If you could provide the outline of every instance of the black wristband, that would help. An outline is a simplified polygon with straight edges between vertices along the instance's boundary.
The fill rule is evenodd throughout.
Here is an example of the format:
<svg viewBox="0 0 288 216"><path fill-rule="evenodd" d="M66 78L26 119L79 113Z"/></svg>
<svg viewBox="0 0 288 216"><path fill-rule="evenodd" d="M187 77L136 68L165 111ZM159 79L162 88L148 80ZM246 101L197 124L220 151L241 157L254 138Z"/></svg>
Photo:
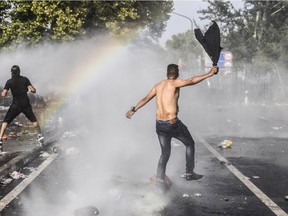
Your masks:
<svg viewBox="0 0 288 216"><path fill-rule="evenodd" d="M132 106L131 109L131 111L136 112L136 110L134 106Z"/></svg>

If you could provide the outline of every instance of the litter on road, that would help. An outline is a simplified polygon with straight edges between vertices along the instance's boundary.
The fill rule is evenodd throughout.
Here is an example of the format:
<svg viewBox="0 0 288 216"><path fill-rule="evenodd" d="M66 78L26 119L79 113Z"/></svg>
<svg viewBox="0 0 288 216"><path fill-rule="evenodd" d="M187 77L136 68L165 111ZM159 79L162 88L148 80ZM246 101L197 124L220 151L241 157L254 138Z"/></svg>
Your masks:
<svg viewBox="0 0 288 216"><path fill-rule="evenodd" d="M4 186L8 185L13 179L11 178L5 178L1 179L1 182L0 183Z"/></svg>
<svg viewBox="0 0 288 216"><path fill-rule="evenodd" d="M195 193L194 195L198 197L202 197L202 194L200 193Z"/></svg>
<svg viewBox="0 0 288 216"><path fill-rule="evenodd" d="M11 178L16 179L17 179L24 178L22 179L26 178L26 175L22 173L16 171L12 171L14 172L10 173Z"/></svg>
<svg viewBox="0 0 288 216"><path fill-rule="evenodd" d="M230 140L225 140L223 141L217 146L224 149L227 148L231 148L231 145L234 143Z"/></svg>

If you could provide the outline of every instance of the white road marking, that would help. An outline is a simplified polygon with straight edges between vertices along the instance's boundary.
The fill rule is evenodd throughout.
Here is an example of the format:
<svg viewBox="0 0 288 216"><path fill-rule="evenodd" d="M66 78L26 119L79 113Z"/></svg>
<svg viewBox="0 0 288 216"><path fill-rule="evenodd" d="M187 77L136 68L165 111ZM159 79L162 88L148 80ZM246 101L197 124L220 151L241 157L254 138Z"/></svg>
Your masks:
<svg viewBox="0 0 288 216"><path fill-rule="evenodd" d="M4 197L1 199L0 204L0 212L15 198L34 180L47 166L57 158L58 154L53 154L50 156L44 161L42 163L35 171L29 174L27 178L26 178L9 193Z"/></svg>
<svg viewBox="0 0 288 216"><path fill-rule="evenodd" d="M230 164L228 160L219 153L205 140L195 135L192 135L196 138L210 151L213 155L221 161L225 162L225 166L244 184L263 202L266 206L278 216L287 216L288 214L284 211L275 203L265 194L255 185L249 180L249 178L242 174L237 168Z"/></svg>

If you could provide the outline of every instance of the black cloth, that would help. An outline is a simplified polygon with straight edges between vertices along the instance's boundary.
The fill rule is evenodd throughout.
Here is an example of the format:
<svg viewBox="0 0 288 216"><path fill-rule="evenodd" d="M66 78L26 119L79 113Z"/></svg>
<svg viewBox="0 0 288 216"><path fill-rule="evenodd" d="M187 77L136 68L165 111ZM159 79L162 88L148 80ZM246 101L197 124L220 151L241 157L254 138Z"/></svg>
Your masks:
<svg viewBox="0 0 288 216"><path fill-rule="evenodd" d="M9 124L21 113L23 113L31 122L35 122L38 120L33 112L32 108L30 104L25 106L20 106L14 103L12 103L7 112L4 118L3 122L7 122Z"/></svg>
<svg viewBox="0 0 288 216"><path fill-rule="evenodd" d="M19 76L15 77L14 77L8 80L7 81L4 88L5 89L8 91L10 89L13 96L13 103L14 103L21 106L26 106L30 104L29 98L27 94L28 90L28 86L32 84L31 83L27 77Z"/></svg>
<svg viewBox="0 0 288 216"><path fill-rule="evenodd" d="M204 36L199 28L194 30L195 36L196 38L203 47L211 59L213 63L213 66L217 66L218 61L220 56L220 53L223 48L220 45L221 41L220 40L220 31L219 27L215 21L213 21L213 23L208 29L205 33Z"/></svg>

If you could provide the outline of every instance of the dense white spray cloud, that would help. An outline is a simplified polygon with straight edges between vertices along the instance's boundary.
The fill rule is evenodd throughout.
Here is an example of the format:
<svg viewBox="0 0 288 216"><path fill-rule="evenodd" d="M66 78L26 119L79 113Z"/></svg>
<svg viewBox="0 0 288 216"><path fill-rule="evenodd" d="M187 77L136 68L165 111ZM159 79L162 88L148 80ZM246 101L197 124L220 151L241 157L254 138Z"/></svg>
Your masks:
<svg viewBox="0 0 288 216"><path fill-rule="evenodd" d="M178 62L167 62L160 54L131 46L120 46L105 39L91 39L91 40L62 45L44 45L37 48L20 50L13 52L1 54L0 59L1 81L10 78L10 67L16 63L20 66L22 75L27 76L37 89L40 95L48 96L52 93L62 92L68 101L64 106L60 106L56 117L61 117L64 123L61 129L63 133L76 135L75 137L59 139L59 144L64 148L62 166L69 180L69 187L63 195L66 205L59 205L47 202L46 198L38 199L52 186L48 184L41 188L33 188L30 196L24 199L25 209L24 215L30 216L39 215L40 208L43 216L49 215L70 216L72 210L76 208L91 204L95 204L106 216L113 215L151 215L159 210L169 202L169 197L147 190L145 183L141 187L133 186L135 182L147 182L150 176L155 174L160 151L157 136L155 132L155 104L153 100L134 115L131 120L126 119L125 113L142 98L147 94L154 85L166 76L166 64ZM212 92L205 81L196 86L184 88L181 92L179 117L190 129L192 133L215 134L253 134L253 120L243 112L239 113L237 109L231 111L219 106L219 101L215 101L217 92ZM183 145L183 155L172 155L173 165L168 164L167 171L168 175L179 175L184 169L184 155L185 149ZM238 124L237 128L229 128L228 116L235 115L244 127ZM75 155L69 156L65 155L65 149L72 149ZM221 86L221 77L211 77L211 83L218 81ZM227 125L218 125L223 118L227 118ZM112 183L113 176L118 176L120 183ZM52 175L48 182L55 182L56 175ZM249 115L257 115L257 110L252 110ZM198 73L184 74L185 77L200 74ZM248 128L244 121L252 123ZM139 198L139 194L145 194L144 198ZM230 95L231 103L233 103L233 95ZM176 168L183 166L182 171ZM84 76L87 70L92 70ZM105 54L104 59L101 53Z"/></svg>
<svg viewBox="0 0 288 216"><path fill-rule="evenodd" d="M146 207L141 206L141 200L135 199L135 189L129 187L127 183L121 185L110 183L114 176L121 176L129 181L148 182L150 176L154 175L160 151L155 131L155 106L152 102L136 114L132 120L126 119L125 113L151 90L153 85L161 79L165 78L167 62L160 62L156 54L146 50L140 50L132 46L120 46L106 40L92 39L91 40L62 45L44 45L39 48L19 50L14 52L1 54L1 80L6 80L10 78L10 67L15 64L20 66L22 75L28 77L37 90L38 94L45 96L56 93L62 93L66 100L65 106L60 106L56 116L63 120L62 132L77 135L68 142L65 138L58 140L64 150L63 157L65 157L65 150L72 148L79 153L63 161L62 168L66 169L70 187L63 196L72 202L61 206L46 201L44 193L52 187L48 182L55 182L57 178L62 179L61 175L48 177L47 185L40 188L32 188L31 196L24 198L24 215L39 215L39 208L46 215L71 215L71 211L77 207L82 207L89 204L95 204L108 215L115 215L115 211L120 212L125 215L130 212L138 215L142 212L159 210L165 202L164 198L154 193L146 192L140 187L138 194L147 194L148 200L143 199ZM109 205L114 202L121 203L111 209ZM130 206L125 202L130 200Z"/></svg>

